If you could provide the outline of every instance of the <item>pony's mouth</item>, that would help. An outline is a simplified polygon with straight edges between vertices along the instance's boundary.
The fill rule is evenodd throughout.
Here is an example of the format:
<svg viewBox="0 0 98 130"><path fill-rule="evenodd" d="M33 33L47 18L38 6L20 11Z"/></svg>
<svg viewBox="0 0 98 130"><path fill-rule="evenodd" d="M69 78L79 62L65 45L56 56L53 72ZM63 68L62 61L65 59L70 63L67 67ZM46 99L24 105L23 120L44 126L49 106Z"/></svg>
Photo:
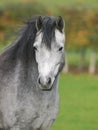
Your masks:
<svg viewBox="0 0 98 130"><path fill-rule="evenodd" d="M47 86L39 85L38 83L38 87L43 91L51 91L52 89L52 84L51 86Z"/></svg>
<svg viewBox="0 0 98 130"><path fill-rule="evenodd" d="M52 89L52 87L48 88L41 88L42 91L51 91Z"/></svg>

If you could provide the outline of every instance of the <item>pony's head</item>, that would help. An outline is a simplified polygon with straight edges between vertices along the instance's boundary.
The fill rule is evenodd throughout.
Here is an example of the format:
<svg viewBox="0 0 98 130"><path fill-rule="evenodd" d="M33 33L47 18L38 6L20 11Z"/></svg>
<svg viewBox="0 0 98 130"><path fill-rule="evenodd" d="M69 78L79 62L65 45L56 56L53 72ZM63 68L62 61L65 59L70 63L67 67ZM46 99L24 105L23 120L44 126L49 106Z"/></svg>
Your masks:
<svg viewBox="0 0 98 130"><path fill-rule="evenodd" d="M65 41L64 28L64 23L62 18L60 15L58 18L50 17L43 17L39 16L36 20L36 27L37 31L35 41L33 45L33 48L35 52L35 58L38 65L38 74L39 72L38 83L39 87L43 90L49 90L51 89L53 84L55 80L55 79L62 69L64 65L64 45Z"/></svg>

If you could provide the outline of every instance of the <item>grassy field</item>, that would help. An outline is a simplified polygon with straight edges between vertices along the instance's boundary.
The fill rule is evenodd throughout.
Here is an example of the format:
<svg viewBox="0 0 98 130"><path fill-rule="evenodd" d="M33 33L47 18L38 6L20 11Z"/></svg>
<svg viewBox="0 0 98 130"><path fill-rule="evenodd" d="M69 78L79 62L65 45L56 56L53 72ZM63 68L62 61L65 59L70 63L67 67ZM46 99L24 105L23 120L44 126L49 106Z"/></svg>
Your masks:
<svg viewBox="0 0 98 130"><path fill-rule="evenodd" d="M57 119L55 123L52 128L52 130L98 130L98 76L82 75L74 75L68 74L70 75L62 75L61 77L59 89L60 91L60 111Z"/></svg>

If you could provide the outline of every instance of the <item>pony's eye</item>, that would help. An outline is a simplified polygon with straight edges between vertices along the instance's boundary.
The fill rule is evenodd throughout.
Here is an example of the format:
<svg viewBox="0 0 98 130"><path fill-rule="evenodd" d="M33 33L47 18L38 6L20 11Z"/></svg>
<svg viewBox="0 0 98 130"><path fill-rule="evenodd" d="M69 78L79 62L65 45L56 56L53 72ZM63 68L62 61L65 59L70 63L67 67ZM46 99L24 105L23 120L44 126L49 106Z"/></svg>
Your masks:
<svg viewBox="0 0 98 130"><path fill-rule="evenodd" d="M37 47L33 47L34 51L37 51Z"/></svg>
<svg viewBox="0 0 98 130"><path fill-rule="evenodd" d="M57 50L60 51L64 50L63 49L63 47L61 47Z"/></svg>

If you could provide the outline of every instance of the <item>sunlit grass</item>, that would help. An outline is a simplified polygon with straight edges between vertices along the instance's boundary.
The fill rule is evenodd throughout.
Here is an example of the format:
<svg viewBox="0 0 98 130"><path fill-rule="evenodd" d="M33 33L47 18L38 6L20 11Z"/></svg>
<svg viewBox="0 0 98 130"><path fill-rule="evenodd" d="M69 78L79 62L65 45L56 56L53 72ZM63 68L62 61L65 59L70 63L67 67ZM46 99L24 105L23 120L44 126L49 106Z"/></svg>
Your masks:
<svg viewBox="0 0 98 130"><path fill-rule="evenodd" d="M62 75L61 78L59 87L60 95L60 111L57 119L54 125L53 126L52 130L98 130L98 93L98 76L80 75Z"/></svg>

